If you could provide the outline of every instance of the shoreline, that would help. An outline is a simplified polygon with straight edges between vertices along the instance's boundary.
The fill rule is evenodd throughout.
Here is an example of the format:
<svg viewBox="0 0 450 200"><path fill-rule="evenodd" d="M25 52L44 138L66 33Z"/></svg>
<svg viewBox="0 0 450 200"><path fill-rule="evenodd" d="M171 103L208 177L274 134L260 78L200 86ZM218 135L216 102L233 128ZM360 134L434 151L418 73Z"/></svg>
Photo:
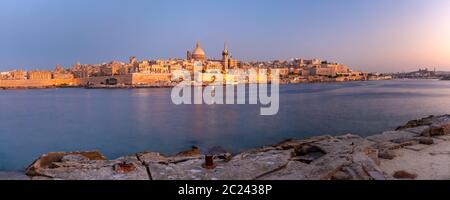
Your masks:
<svg viewBox="0 0 450 200"><path fill-rule="evenodd" d="M107 85L85 86L56 86L34 87L0 87L0 91L3 90L29 90L52 89L70 89L74 88L83 89L134 89L157 88L171 88L175 87L176 83L170 83L162 85L160 84L150 85L113 85L109 86ZM288 83L280 83L280 85L290 85L313 84L331 84L335 83L339 84L355 82L366 82L381 81L404 80L440 80L438 79L392 79L388 80L371 80L349 81L345 81L341 82L337 81L331 82L310 82ZM197 87L194 85L192 85L192 87ZM247 82L245 85L249 85ZM208 85L204 85L203 87L204 87ZM228 86L226 85L224 84L224 86Z"/></svg>
<svg viewBox="0 0 450 200"><path fill-rule="evenodd" d="M163 180L366 180L431 179L435 180L444 179L450 179L450 171L447 164L450 163L450 114L441 116L433 116L411 121L395 130L389 131L363 138L359 136L349 134L340 136L319 136L297 140L291 139L272 145L246 151L233 155L225 151L209 152L210 157L205 155L200 149L194 147L190 150L169 156L163 155L157 152L142 152L112 160L107 160L99 151L75 152L54 152L43 155L28 167L25 172L0 172L0 179L11 178L38 180ZM209 166L205 166L207 158L214 163Z"/></svg>

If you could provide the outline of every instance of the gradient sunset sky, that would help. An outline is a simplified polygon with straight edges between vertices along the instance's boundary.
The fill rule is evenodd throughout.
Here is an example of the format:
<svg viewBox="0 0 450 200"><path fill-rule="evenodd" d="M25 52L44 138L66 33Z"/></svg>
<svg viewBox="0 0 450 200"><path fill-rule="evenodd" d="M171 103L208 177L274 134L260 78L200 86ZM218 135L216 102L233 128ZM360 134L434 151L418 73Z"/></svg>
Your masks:
<svg viewBox="0 0 450 200"><path fill-rule="evenodd" d="M141 59L172 58L184 58L187 50L194 49L196 40L200 41L209 58L219 58L225 40L228 44L233 57L244 61L259 60L286 59L297 57L306 58L318 58L347 64L358 70L385 72L410 71L422 67L436 68L440 70L450 70L450 0L444 0L196 0L20 0L0 0L0 71L15 69L52 69L57 63L67 67L78 61L82 63L101 63L113 60L127 61L129 56L134 55Z"/></svg>

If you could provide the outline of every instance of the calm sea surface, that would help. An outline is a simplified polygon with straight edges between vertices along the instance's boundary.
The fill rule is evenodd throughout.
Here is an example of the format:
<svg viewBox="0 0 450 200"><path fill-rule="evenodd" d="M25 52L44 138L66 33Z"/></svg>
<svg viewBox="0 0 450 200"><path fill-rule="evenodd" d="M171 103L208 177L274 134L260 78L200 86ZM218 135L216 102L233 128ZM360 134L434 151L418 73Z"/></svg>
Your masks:
<svg viewBox="0 0 450 200"><path fill-rule="evenodd" d="M392 129L412 119L433 115L437 115L450 113L450 82L433 80L396 80L396 81L290 85L280 86L280 107L279 114L275 116L259 116L260 105L173 105L170 96L170 89L134 89L112 90L60 89L36 90L18 90L0 91L0 170L22 170L42 153L57 151L99 150L111 159L141 151L158 151L169 154L187 149L194 145L206 150L218 146L233 152L237 152L252 148L275 143L288 138L302 138L310 136L328 134L333 135L351 133L365 136L378 133L383 130Z"/></svg>

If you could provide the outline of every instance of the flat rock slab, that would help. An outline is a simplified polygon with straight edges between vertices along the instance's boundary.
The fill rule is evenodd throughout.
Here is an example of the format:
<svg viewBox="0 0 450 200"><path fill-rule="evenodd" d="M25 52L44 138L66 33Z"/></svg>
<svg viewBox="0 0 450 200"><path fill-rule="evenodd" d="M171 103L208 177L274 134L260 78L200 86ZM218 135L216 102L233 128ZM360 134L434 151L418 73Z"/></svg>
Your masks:
<svg viewBox="0 0 450 200"><path fill-rule="evenodd" d="M326 154L308 164L297 161L290 161L286 167L260 178L263 180L325 180L330 179L334 174L338 172L344 167L352 164L352 155L357 145L365 145L364 139L358 136L350 135L346 135L344 136L324 138L309 144L317 147L324 151Z"/></svg>
<svg viewBox="0 0 450 200"><path fill-rule="evenodd" d="M292 151L288 150L270 150L272 151L263 152L245 153L235 156L228 162L215 159L215 169L206 169L201 166L204 164L204 159L191 159L183 162L164 164L150 162L148 166L153 180L253 180L286 166L291 158Z"/></svg>
<svg viewBox="0 0 450 200"><path fill-rule="evenodd" d="M426 131L430 129L430 126L420 126L416 127L403 129L401 131L409 132L413 133L417 135L421 135Z"/></svg>
<svg viewBox="0 0 450 200"><path fill-rule="evenodd" d="M401 143L409 141L414 140L420 135L418 134L406 131L386 131L379 135L375 135L367 137L366 139L375 142L386 142Z"/></svg>
<svg viewBox="0 0 450 200"><path fill-rule="evenodd" d="M71 161L63 162L54 162L50 168L41 168L36 170L37 175L37 179L68 180L150 180L145 166L134 157L126 157L115 160L92 160L76 162ZM124 169L119 169L122 164Z"/></svg>
<svg viewBox="0 0 450 200"><path fill-rule="evenodd" d="M436 139L447 141L450 141L450 135L445 135L443 136L439 136L433 137Z"/></svg>
<svg viewBox="0 0 450 200"><path fill-rule="evenodd" d="M139 153L138 152L137 157L140 161L146 165L148 165L151 163L167 164L172 163L179 163L184 162L189 160L200 159L204 156L200 155L180 156L164 156L157 152L142 152L144 153Z"/></svg>
<svg viewBox="0 0 450 200"><path fill-rule="evenodd" d="M407 146L403 148L414 151L421 151L425 149L430 147L429 145L419 144L415 144L417 145Z"/></svg>
<svg viewBox="0 0 450 200"><path fill-rule="evenodd" d="M450 163L450 141L447 141L432 145L420 151L414 151L406 149L401 149L395 150L398 156L391 160L382 160L380 167L385 173L392 175L397 171L405 171L416 174L418 175L417 179L424 180L450 180L450 171L449 167Z"/></svg>
<svg viewBox="0 0 450 200"><path fill-rule="evenodd" d="M307 171L305 170L308 166L308 164L296 161L290 161L284 169L278 171L259 178L261 180L306 180L308 176Z"/></svg>

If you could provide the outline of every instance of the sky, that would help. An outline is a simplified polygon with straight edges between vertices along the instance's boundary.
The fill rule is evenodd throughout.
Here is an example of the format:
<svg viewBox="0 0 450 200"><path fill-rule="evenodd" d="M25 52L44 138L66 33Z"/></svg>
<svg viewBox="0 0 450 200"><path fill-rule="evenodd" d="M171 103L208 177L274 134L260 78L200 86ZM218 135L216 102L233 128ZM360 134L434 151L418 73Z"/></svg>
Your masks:
<svg viewBox="0 0 450 200"><path fill-rule="evenodd" d="M231 55L235 58L245 61L299 58L318 58L349 65L354 69L372 72L398 72L415 70L419 67L450 71L450 0L225 0L45 0L0 0L0 71L15 69L53 69L57 63L67 67L77 62L92 64L107 62L114 60L125 61L133 55L140 59L184 58L187 50L192 50L198 40L209 58L219 58L224 42L228 42Z"/></svg>

